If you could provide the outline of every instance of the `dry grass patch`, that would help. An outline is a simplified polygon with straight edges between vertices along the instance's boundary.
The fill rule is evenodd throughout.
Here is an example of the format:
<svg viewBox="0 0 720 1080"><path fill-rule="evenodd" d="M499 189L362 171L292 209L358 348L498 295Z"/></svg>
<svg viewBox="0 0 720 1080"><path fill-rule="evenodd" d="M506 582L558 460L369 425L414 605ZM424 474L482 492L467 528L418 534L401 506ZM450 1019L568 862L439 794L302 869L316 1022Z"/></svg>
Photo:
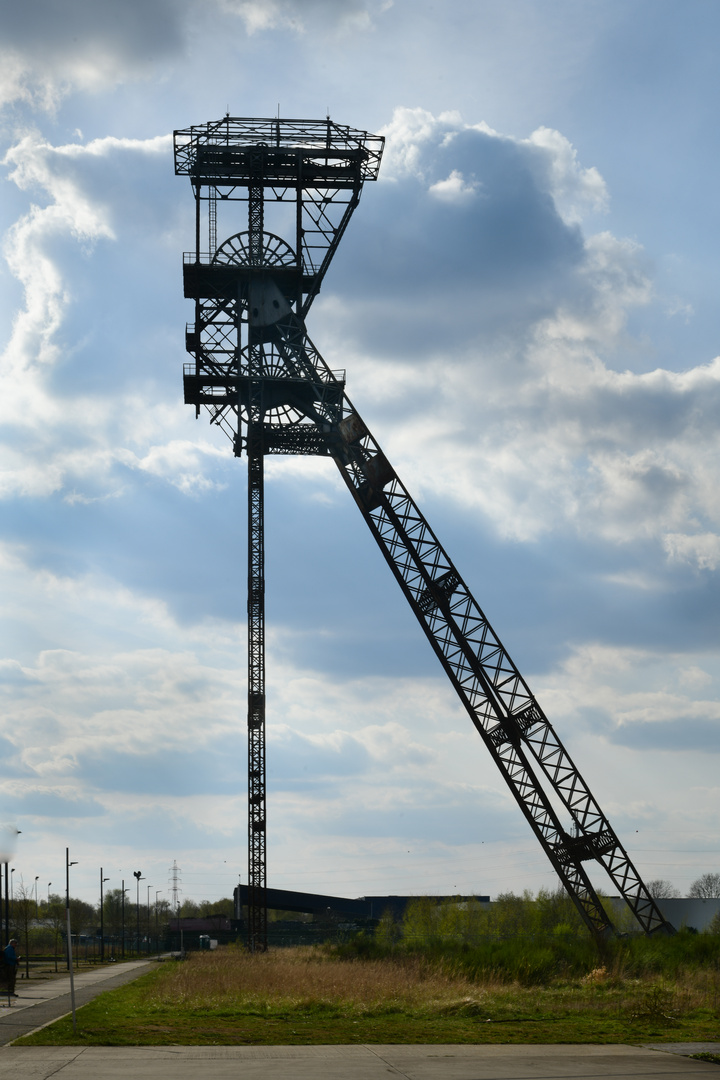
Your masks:
<svg viewBox="0 0 720 1080"><path fill-rule="evenodd" d="M655 977L630 979L598 967L575 978L554 979L543 985L525 985L485 973L472 978L458 969L457 959L403 955L381 958L345 958L328 949L304 947L252 955L230 946L212 953L194 953L186 963L167 963L136 982L102 995L79 1011L77 1035L68 1018L18 1041L22 1045L295 1044L382 1043L581 1042L705 1041L718 1038L718 972L686 970L667 982Z"/></svg>
<svg viewBox="0 0 720 1080"><path fill-rule="evenodd" d="M246 1011L331 1009L366 1016L383 1012L428 1011L439 1014L480 1009L488 991L465 977L446 974L423 958L410 957L390 962L383 960L370 961L340 960L329 957L322 949L299 947L253 955L231 948L211 954L194 954L190 962L174 966L148 993L148 1002L161 1006L174 1004L197 1009L238 1008Z"/></svg>

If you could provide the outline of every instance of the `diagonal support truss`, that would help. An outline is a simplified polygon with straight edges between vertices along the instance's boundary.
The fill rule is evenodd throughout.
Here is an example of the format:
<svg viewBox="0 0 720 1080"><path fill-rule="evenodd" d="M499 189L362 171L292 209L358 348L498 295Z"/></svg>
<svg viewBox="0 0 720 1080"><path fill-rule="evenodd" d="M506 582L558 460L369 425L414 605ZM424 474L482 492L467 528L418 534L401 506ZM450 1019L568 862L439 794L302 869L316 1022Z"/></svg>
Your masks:
<svg viewBox="0 0 720 1080"><path fill-rule="evenodd" d="M550 861L587 925L598 936L612 930L611 920L587 874L584 864L592 859L602 865L646 933L672 932L572 759L432 529L344 392L342 420L316 412L314 419L326 437L330 453L380 549L472 721ZM299 373L312 365L320 382L320 367L328 369L296 318L291 317L277 324L276 331L288 353L294 357ZM556 804L562 804L568 823L564 826Z"/></svg>

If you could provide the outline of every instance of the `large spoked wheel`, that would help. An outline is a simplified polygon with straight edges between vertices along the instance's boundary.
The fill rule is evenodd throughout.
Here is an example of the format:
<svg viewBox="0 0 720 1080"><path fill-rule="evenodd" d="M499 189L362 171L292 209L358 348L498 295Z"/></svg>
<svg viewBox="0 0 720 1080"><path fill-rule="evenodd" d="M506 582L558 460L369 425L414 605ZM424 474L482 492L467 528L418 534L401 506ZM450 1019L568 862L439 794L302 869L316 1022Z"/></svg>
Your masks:
<svg viewBox="0 0 720 1080"><path fill-rule="evenodd" d="M250 256L249 237L249 232L245 231L233 235L222 243L213 257L213 263L248 266L252 265ZM272 233L264 232L262 238L262 258L259 265L264 267L296 266L296 258L293 249L281 238Z"/></svg>
<svg viewBox="0 0 720 1080"><path fill-rule="evenodd" d="M259 265L264 268L277 267L293 267L297 265L295 251L281 238L272 233L264 232L262 239L262 260ZM229 237L217 250L212 263L250 267L249 233L245 231ZM308 422L303 412L291 404L286 402L270 405L265 414L265 423L273 427L279 428ZM266 342L262 347L264 375L269 378L280 377L287 374L287 370L275 346ZM243 421L248 422L244 406L241 411Z"/></svg>

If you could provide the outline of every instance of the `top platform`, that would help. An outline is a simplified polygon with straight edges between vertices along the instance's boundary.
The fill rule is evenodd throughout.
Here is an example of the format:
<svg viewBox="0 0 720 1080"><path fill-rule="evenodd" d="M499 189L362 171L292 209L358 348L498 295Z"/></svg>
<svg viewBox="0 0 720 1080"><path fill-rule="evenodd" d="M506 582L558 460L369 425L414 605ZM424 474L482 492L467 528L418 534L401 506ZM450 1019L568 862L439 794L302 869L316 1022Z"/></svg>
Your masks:
<svg viewBox="0 0 720 1080"><path fill-rule="evenodd" d="M385 139L332 121L271 118L235 118L228 115L221 120L174 131L175 173L188 176L197 184L245 186L251 183L295 185L318 187L349 187L377 178Z"/></svg>

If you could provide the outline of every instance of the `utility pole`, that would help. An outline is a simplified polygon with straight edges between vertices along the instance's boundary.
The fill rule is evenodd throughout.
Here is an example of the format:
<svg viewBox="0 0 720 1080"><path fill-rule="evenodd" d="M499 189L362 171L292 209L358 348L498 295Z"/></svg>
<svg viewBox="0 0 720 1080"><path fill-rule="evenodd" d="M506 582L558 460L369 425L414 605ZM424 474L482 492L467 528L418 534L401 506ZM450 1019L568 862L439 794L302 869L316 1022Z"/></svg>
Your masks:
<svg viewBox="0 0 720 1080"><path fill-rule="evenodd" d="M136 952L139 953L140 949L140 918L139 895L139 881L144 879L141 871L136 871L132 873L136 880Z"/></svg>
<svg viewBox="0 0 720 1080"><path fill-rule="evenodd" d="M150 936L150 893L152 886L147 884L147 946L146 950L149 957L151 949Z"/></svg>
<svg viewBox="0 0 720 1080"><path fill-rule="evenodd" d="M8 891L9 887L12 894L13 886L12 872L14 874L14 867L11 871L9 879L8 876L8 864L6 861L5 866L5 913L6 935L6 941L10 933L9 927L10 917L10 913L14 914L14 905L9 903Z"/></svg>
<svg viewBox="0 0 720 1080"><path fill-rule="evenodd" d="M123 961L125 958L125 894L129 891L124 884L124 879L122 879L121 904L121 954Z"/></svg>
<svg viewBox="0 0 720 1080"><path fill-rule="evenodd" d="M101 866L100 871L100 936L101 940L100 945L100 960L102 964L104 961L104 911L103 888L103 884L110 879L108 878L103 878L103 869Z"/></svg>
<svg viewBox="0 0 720 1080"><path fill-rule="evenodd" d="M155 917L156 939L156 945L159 959L160 955L159 934L158 906L158 896L162 890L156 890L155 895Z"/></svg>
<svg viewBox="0 0 720 1080"><path fill-rule="evenodd" d="M69 848L66 848L66 911L68 954L68 967L70 974L71 998L71 1003L73 1026L73 1031L75 1034L77 1030L76 1019L75 996L71 928L69 874L70 866L77 865L77 861L69 861Z"/></svg>

